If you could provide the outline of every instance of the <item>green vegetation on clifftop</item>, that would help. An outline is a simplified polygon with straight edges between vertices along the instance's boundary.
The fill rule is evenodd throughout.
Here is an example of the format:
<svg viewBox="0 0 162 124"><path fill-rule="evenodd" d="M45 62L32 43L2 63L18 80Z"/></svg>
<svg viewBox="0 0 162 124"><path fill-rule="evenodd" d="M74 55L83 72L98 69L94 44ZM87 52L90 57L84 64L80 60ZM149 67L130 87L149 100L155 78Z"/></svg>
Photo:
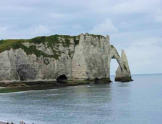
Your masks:
<svg viewBox="0 0 162 124"><path fill-rule="evenodd" d="M60 35L56 35L58 34L54 35L48 36L43 36L37 37L30 39L12 39L4 40L0 40L0 52L4 52L2 51L8 50L12 48L13 49L19 49L19 48L23 49L26 53L27 54L34 54L38 57L42 56L47 57L52 57L56 59L58 59L58 58L60 55L61 54L59 50L58 49L59 45L61 44L65 47L69 47L71 44L70 40L73 39L74 43L74 45L80 44L79 43L79 36ZM37 49L35 45L31 45L28 47L23 44L24 43L28 43L26 42L36 44L41 44L41 43L45 45L47 45L48 48L51 48L52 52L53 50L53 55L49 55L42 51Z"/></svg>

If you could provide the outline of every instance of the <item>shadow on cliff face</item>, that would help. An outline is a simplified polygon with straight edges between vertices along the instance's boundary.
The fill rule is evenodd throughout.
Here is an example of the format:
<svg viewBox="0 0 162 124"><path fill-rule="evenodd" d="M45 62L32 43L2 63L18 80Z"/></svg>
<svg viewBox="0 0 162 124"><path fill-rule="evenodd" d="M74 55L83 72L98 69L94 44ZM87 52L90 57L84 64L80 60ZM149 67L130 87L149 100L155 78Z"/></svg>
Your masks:
<svg viewBox="0 0 162 124"><path fill-rule="evenodd" d="M58 81L56 82L63 84L67 83L67 78L65 74L58 76L56 80Z"/></svg>
<svg viewBox="0 0 162 124"><path fill-rule="evenodd" d="M17 68L17 72L21 81L24 81L29 79L32 80L30 79L34 80L36 76L36 70L29 65L27 64L24 64L17 66L16 70Z"/></svg>

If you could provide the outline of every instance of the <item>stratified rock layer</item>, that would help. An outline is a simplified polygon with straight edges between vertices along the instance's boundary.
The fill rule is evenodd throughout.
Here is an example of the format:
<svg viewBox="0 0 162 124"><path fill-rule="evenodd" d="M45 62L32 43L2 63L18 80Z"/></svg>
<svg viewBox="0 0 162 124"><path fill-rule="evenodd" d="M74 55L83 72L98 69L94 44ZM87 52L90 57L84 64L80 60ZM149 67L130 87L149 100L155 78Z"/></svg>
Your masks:
<svg viewBox="0 0 162 124"><path fill-rule="evenodd" d="M61 75L65 75L68 80L95 80L99 82L98 80L103 80L110 83L110 63L111 59L116 59L119 64L120 68L118 68L116 79L130 77L130 72L125 54L123 53L121 59L115 47L109 43L109 36L103 37L105 36L98 35L86 34L82 34L77 36L57 35L50 36L46 37L39 37L28 40L6 40L0 41L0 81L28 81L45 80L43 81L50 80L55 80ZM124 69L125 71L121 71Z"/></svg>

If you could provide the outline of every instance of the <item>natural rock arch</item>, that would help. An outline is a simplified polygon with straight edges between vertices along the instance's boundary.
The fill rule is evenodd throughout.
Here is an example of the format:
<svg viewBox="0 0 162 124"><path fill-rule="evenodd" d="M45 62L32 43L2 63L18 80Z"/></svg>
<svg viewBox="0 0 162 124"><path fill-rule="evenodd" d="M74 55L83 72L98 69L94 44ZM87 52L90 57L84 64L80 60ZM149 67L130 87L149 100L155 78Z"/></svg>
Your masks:
<svg viewBox="0 0 162 124"><path fill-rule="evenodd" d="M115 47L110 44L110 40L109 36L104 37L106 36L85 33L87 34L81 34L76 36L60 35L53 35L49 36L37 37L31 39L11 40L2 40L2 43L0 45L3 49L0 50L0 81L21 81L19 80L30 81L40 80L44 81L51 80L56 80L60 81L59 75L65 74L69 78L66 80L72 80L77 81L90 79L88 80L96 80L97 84L101 80L105 80L106 82L110 82L110 63L111 59L116 59L119 65L119 66L116 72L116 80L121 81L125 80L129 81L131 78L129 69L128 64L125 53L123 51L121 57L118 53Z"/></svg>
<svg viewBox="0 0 162 124"><path fill-rule="evenodd" d="M123 49L121 55L120 59L121 67L118 67L117 72L116 70L116 74L115 81L119 81L124 82L132 81L132 79L129 67L127 57Z"/></svg>
<svg viewBox="0 0 162 124"><path fill-rule="evenodd" d="M116 49L112 44L111 47L111 59L116 59L119 65L116 71L115 80L115 81L119 81L124 82L132 81L131 75L129 67L127 58L125 53L123 49L122 51L121 58Z"/></svg>

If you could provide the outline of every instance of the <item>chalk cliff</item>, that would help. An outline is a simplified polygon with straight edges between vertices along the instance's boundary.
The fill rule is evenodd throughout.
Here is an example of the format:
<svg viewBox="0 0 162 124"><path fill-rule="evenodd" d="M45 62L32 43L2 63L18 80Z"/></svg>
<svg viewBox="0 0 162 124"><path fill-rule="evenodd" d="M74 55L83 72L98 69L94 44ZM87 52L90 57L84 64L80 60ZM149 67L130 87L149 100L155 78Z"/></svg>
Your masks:
<svg viewBox="0 0 162 124"><path fill-rule="evenodd" d="M0 81L24 81L47 80L56 80L59 76L64 75L66 76L68 80L97 80L101 79L106 82L110 82L110 65L111 59L116 59L119 65L116 75L116 80L121 81L131 81L131 76L126 56L124 52L122 52L122 56L120 57L115 47L111 45L109 40L109 36L104 37L100 35L86 34L81 34L77 36L57 35L38 37L32 39L8 40L0 40Z"/></svg>
<svg viewBox="0 0 162 124"><path fill-rule="evenodd" d="M116 81L122 81L123 82L132 81L131 75L128 63L127 57L123 49L121 55L121 60L120 58L121 62L121 65L124 67L122 68L119 66L116 72L115 82Z"/></svg>

